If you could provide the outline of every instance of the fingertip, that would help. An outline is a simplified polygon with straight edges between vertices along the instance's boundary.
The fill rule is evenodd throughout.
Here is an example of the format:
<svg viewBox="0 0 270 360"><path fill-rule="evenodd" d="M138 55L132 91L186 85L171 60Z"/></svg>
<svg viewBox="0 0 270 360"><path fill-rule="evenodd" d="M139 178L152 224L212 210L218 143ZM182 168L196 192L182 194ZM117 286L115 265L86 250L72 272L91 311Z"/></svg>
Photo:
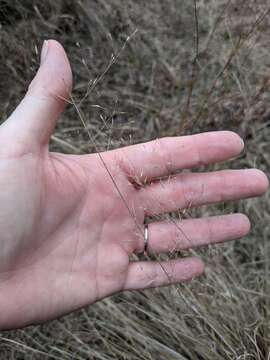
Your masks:
<svg viewBox="0 0 270 360"><path fill-rule="evenodd" d="M205 146L212 149L213 155L213 162L222 161L228 160L239 155L243 151L244 147L244 142L242 138L236 133L232 131L224 130L222 131L217 131L205 133L207 137Z"/></svg>
<svg viewBox="0 0 270 360"><path fill-rule="evenodd" d="M258 169L252 169L250 170L253 174L254 182L256 188L257 194L258 195L263 195L268 190L269 186L269 182L268 178L264 172Z"/></svg>
<svg viewBox="0 0 270 360"><path fill-rule="evenodd" d="M200 258L196 257L192 257L188 259L190 268L192 269L192 278L199 276L203 274L205 270L205 264Z"/></svg>
<svg viewBox="0 0 270 360"><path fill-rule="evenodd" d="M260 173L261 181L260 179L261 183L261 189L264 194L269 188L269 180L267 176L263 171L259 170L257 171Z"/></svg>
<svg viewBox="0 0 270 360"><path fill-rule="evenodd" d="M205 263L199 258L195 258L197 263L197 275L200 275L204 273L205 271Z"/></svg>
<svg viewBox="0 0 270 360"><path fill-rule="evenodd" d="M238 153L242 152L245 146L244 140L235 132L231 131L224 131L224 132L226 135L228 141L230 141L232 146L236 147L236 149Z"/></svg>
<svg viewBox="0 0 270 360"><path fill-rule="evenodd" d="M244 149L245 147L245 145L244 140L236 133L234 133L235 136L239 144L239 149L241 153Z"/></svg>
<svg viewBox="0 0 270 360"><path fill-rule="evenodd" d="M63 80L66 86L66 92L69 96L69 94L72 88L73 83L73 79L71 66L66 52L63 46L58 41L51 39L49 41L48 39L48 44L51 51L54 56L54 61L57 62L59 72L62 76L62 80Z"/></svg>
<svg viewBox="0 0 270 360"><path fill-rule="evenodd" d="M65 51L62 45L56 40L51 39L44 41L41 52L41 62L40 67L35 77L31 83L29 87L28 93L32 95L45 97L54 98L59 101L59 99L64 98L68 98L72 88L72 72L69 60Z"/></svg>
<svg viewBox="0 0 270 360"><path fill-rule="evenodd" d="M69 94L72 89L73 83L73 78L71 66L66 52L63 46L57 41L52 39L48 41L50 45L58 54L58 56L62 58L63 63L65 70L64 74L65 74L64 79L65 81L66 86L67 84L68 94Z"/></svg>
<svg viewBox="0 0 270 360"><path fill-rule="evenodd" d="M251 228L251 223L249 219L245 214L239 213L237 214L233 214L233 216L237 217L238 223L239 233L239 237L242 237L246 235L250 232Z"/></svg>

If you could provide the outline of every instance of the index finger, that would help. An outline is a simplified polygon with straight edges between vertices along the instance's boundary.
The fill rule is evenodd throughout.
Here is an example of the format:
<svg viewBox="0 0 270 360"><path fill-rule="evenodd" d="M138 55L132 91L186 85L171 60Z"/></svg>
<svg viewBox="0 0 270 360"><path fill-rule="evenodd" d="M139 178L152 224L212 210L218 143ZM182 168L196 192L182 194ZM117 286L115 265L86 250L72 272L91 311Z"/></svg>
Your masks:
<svg viewBox="0 0 270 360"><path fill-rule="evenodd" d="M121 167L129 177L138 183L145 183L160 177L168 176L173 173L179 170L193 168L227 160L236 156L244 149L244 142L236 133L228 131L220 131L216 132L210 132L193 135L177 137L166 137L145 143L129 146L115 151L117 160Z"/></svg>

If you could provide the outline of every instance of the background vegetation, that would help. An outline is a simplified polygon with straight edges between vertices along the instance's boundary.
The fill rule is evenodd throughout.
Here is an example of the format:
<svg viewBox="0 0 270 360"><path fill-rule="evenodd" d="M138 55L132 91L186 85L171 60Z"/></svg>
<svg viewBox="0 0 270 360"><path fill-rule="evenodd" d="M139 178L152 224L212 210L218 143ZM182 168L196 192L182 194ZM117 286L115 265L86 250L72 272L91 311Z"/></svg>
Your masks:
<svg viewBox="0 0 270 360"><path fill-rule="evenodd" d="M0 118L4 121L22 97L38 66L40 49L43 39L57 38L66 48L72 64L75 86L73 95L76 102L83 100L81 104L89 128L100 150L149 140L160 136L184 134L210 130L227 129L236 131L245 139L246 147L242 156L229 165L234 168L256 166L270 174L270 95L270 7L267 0L147 0L48 0L43 2L35 0L0 0ZM0 334L0 359L114 359L125 360L270 359L270 201L269 192L264 198L193 211L186 210L181 216L193 216L240 211L248 214L253 224L252 234L242 240L201 251L208 265L206 275L190 284L140 292L129 292L112 297L74 314L42 326ZM94 151L94 147L83 128L74 107L70 105L58 125L51 142L51 149L68 153L82 153ZM210 169L220 169L228 165L221 164Z"/></svg>

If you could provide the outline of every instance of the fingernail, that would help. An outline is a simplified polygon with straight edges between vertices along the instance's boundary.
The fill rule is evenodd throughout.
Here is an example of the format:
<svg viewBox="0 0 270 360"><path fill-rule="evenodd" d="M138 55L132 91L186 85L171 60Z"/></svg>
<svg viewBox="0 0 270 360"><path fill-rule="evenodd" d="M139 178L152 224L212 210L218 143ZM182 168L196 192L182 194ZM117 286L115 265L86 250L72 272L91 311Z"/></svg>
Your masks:
<svg viewBox="0 0 270 360"><path fill-rule="evenodd" d="M48 53L49 47L49 43L46 39L43 43L42 49L41 52L41 59L40 64L42 65L45 61Z"/></svg>
<svg viewBox="0 0 270 360"><path fill-rule="evenodd" d="M245 147L245 143L244 140L240 137L240 141L242 149L242 151Z"/></svg>

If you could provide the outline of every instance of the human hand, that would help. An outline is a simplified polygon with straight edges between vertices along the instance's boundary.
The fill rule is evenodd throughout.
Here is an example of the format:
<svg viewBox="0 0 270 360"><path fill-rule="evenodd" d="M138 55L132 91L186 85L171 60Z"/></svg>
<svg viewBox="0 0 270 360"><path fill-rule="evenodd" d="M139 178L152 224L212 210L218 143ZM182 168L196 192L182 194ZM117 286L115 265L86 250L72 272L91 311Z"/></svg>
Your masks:
<svg viewBox="0 0 270 360"><path fill-rule="evenodd" d="M144 250L144 220L146 216L160 214L188 207L262 195L268 189L268 180L260 170L230 170L208 173L175 173L179 170L227 160L239 154L243 148L243 141L234 133L225 131L162 139L99 154L76 156L49 152L48 143L56 122L62 111L71 88L72 76L69 62L61 45L51 39L43 49L41 66L24 99L7 121L0 128L0 278L0 328L7 329L38 323L55 318L120 291L160 286L189 280L203 272L204 266L201 260L196 258L186 258L162 263L151 261L130 261L130 255ZM248 233L250 225L246 215L234 214L200 219L189 219L176 223L159 221L149 224L149 252L157 253L183 249L221 242L241 237Z"/></svg>

